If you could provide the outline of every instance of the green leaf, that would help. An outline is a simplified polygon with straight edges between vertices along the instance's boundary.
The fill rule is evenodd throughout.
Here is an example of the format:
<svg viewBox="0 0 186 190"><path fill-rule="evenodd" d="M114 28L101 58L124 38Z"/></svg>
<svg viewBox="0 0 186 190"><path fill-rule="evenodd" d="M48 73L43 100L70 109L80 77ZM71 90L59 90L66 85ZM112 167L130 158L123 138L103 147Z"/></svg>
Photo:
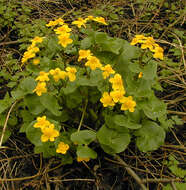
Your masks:
<svg viewBox="0 0 186 190"><path fill-rule="evenodd" d="M153 81L145 80L142 78L139 80L135 78L134 74L132 74L128 73L126 79L126 90L129 94L134 96L135 97L148 97L154 92L151 90L151 86L152 82Z"/></svg>
<svg viewBox="0 0 186 190"><path fill-rule="evenodd" d="M138 73L142 71L142 68L141 70L140 66L138 62L133 62L135 63L131 62L129 65L130 72L131 71L134 73Z"/></svg>
<svg viewBox="0 0 186 190"><path fill-rule="evenodd" d="M115 65L115 70L123 76L123 78L126 78L130 72L129 71L129 66L132 64L131 59L135 59L138 58L141 50L137 47L135 46L131 46L130 43L124 40L123 41L122 47L123 47L121 52L119 56L118 55L118 59L114 62L118 63Z"/></svg>
<svg viewBox="0 0 186 190"><path fill-rule="evenodd" d="M147 80L152 80L156 77L157 69L157 62L153 60L149 61L147 65L144 66L143 74L143 78Z"/></svg>
<svg viewBox="0 0 186 190"><path fill-rule="evenodd" d="M48 44L47 49L49 53L50 55L52 51L53 54L54 53L60 50L60 46L59 46L57 37L56 36L50 37L48 41L48 42L47 46Z"/></svg>
<svg viewBox="0 0 186 190"><path fill-rule="evenodd" d="M15 100L18 99L22 98L26 93L18 88L19 89L17 89L13 91L11 91L11 94L12 96Z"/></svg>
<svg viewBox="0 0 186 190"><path fill-rule="evenodd" d="M7 87L12 88L16 86L17 84L17 82L12 82L14 81L10 82L7 84Z"/></svg>
<svg viewBox="0 0 186 190"><path fill-rule="evenodd" d="M10 130L6 129L4 134L2 143L4 143L8 140L12 133ZM0 126L0 138L2 134L2 128Z"/></svg>
<svg viewBox="0 0 186 190"><path fill-rule="evenodd" d="M21 133L26 132L26 130L30 123L34 120L34 116L29 112L31 111L25 110L21 110L20 113L21 116L23 120L22 124L23 123L20 128L19 132Z"/></svg>
<svg viewBox="0 0 186 190"><path fill-rule="evenodd" d="M77 152L76 152L78 157L83 158L90 158L94 159L97 158L97 153L92 149L87 146L81 146L81 145L77 147Z"/></svg>
<svg viewBox="0 0 186 190"><path fill-rule="evenodd" d="M127 130L122 132L119 132L117 131L106 127L106 125L103 125L99 130L97 133L97 138L101 146L106 153L111 154L119 153L125 150L130 142L130 136Z"/></svg>
<svg viewBox="0 0 186 190"><path fill-rule="evenodd" d="M35 90L36 84L36 83L35 79L31 77L26 77L28 78L23 79L20 84L20 89L26 93L27 94L31 93L32 95L34 88Z"/></svg>
<svg viewBox="0 0 186 190"><path fill-rule="evenodd" d="M107 114L109 115L104 115L106 126L110 128L119 132L129 132L127 131L128 129L126 127L120 126L115 123L113 118L113 114Z"/></svg>
<svg viewBox="0 0 186 190"><path fill-rule="evenodd" d="M0 100L0 114L5 111L8 107L10 107L13 101L13 99L9 97L9 95L7 92L3 100Z"/></svg>
<svg viewBox="0 0 186 190"><path fill-rule="evenodd" d="M96 133L94 131L88 130L80 130L82 131L78 131L74 133L72 133L71 138L71 140L75 143L79 144L80 145L84 144L87 145L89 144L96 139Z"/></svg>
<svg viewBox="0 0 186 190"><path fill-rule="evenodd" d="M28 95L24 98L25 104L26 105L27 105L29 110L32 114L37 115L41 113L45 110L45 108L40 102L40 97L39 97L34 94L35 95Z"/></svg>
<svg viewBox="0 0 186 190"><path fill-rule="evenodd" d="M66 95L73 93L78 87L77 81L73 82L67 82L67 83L66 87L63 87L61 92L65 94Z"/></svg>
<svg viewBox="0 0 186 190"><path fill-rule="evenodd" d="M69 95L65 97L66 99L66 104L68 108L72 109L78 107L82 102L82 98L83 100L82 94L78 91L80 90L76 90L76 91L70 94L67 94Z"/></svg>
<svg viewBox="0 0 186 190"><path fill-rule="evenodd" d="M183 120L182 120L176 115L172 116L171 118L175 123L177 125L182 125L183 124Z"/></svg>
<svg viewBox="0 0 186 190"><path fill-rule="evenodd" d="M41 137L42 134L40 129L38 128L34 128L33 126L35 122L36 121L32 121L26 129L26 135L27 137L30 141L32 143L36 146L42 146Z"/></svg>
<svg viewBox="0 0 186 190"><path fill-rule="evenodd" d="M80 49L86 49L90 48L93 42L93 39L91 37L87 37L83 39L80 44Z"/></svg>
<svg viewBox="0 0 186 190"><path fill-rule="evenodd" d="M4 124L6 120L7 115L5 114L0 114L0 119L1 117L0 122L0 126L4 126Z"/></svg>
<svg viewBox="0 0 186 190"><path fill-rule="evenodd" d="M119 52L121 49L123 45L123 41L122 39L109 37L106 33L100 32L95 32L95 42L100 46L101 50L102 51L106 51L111 52L117 54L119 54Z"/></svg>
<svg viewBox="0 0 186 190"><path fill-rule="evenodd" d="M127 127L125 128L134 129L138 129L142 127L142 125L140 124L135 123L131 121L125 116L121 114L117 114L119 115L115 115L113 118L114 121L117 125Z"/></svg>
<svg viewBox="0 0 186 190"><path fill-rule="evenodd" d="M177 190L182 190L186 189L186 183L184 183L174 182L175 185ZM173 189L171 185L169 184L165 186L164 186L162 190L172 190Z"/></svg>
<svg viewBox="0 0 186 190"><path fill-rule="evenodd" d="M176 158L174 156L170 155L169 158L169 160L166 164L173 174L181 178L182 178L186 177L186 170L179 167L178 168L179 162L180 161L176 160Z"/></svg>
<svg viewBox="0 0 186 190"><path fill-rule="evenodd" d="M20 127L19 132L21 133L25 133L26 132L28 125L29 127L30 122L24 122Z"/></svg>
<svg viewBox="0 0 186 190"><path fill-rule="evenodd" d="M153 95L154 96L149 97L149 99L140 104L140 106L143 110L146 116L150 118L151 119L155 120L155 119L164 115L167 113L166 108L166 104L162 101L157 98Z"/></svg>
<svg viewBox="0 0 186 190"><path fill-rule="evenodd" d="M53 143L49 142L45 142L45 143L40 144L42 145L36 146L34 148L34 153L38 154L39 153L43 153L43 157L46 158L47 158L57 155L55 147Z"/></svg>
<svg viewBox="0 0 186 190"><path fill-rule="evenodd" d="M44 95L40 96L40 100L41 104L53 114L57 116L60 116L61 114L62 113L58 110L62 108L60 107L56 98L56 97L49 94L42 94Z"/></svg>
<svg viewBox="0 0 186 190"><path fill-rule="evenodd" d="M98 86L99 82L103 81L102 72L99 70L93 70L95 71L91 71L89 78L86 76L82 76L77 79L77 85L80 86Z"/></svg>
<svg viewBox="0 0 186 190"><path fill-rule="evenodd" d="M159 126L159 125L154 122L150 121L146 120L148 121L144 121L141 128L137 131L134 133L137 137L136 142L137 146L139 149L139 150L144 152L151 151L158 149L164 142L165 137L165 133L164 129Z"/></svg>

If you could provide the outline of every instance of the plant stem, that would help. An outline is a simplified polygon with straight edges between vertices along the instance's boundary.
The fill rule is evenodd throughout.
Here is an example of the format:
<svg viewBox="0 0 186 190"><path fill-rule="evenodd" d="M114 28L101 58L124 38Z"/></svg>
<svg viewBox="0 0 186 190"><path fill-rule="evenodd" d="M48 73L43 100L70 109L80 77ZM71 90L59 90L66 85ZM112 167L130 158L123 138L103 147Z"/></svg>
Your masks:
<svg viewBox="0 0 186 190"><path fill-rule="evenodd" d="M15 101L10 108L7 115L3 128L1 137L0 142L0 148L1 148L3 140L3 136L4 137L7 125L10 114L13 108L17 102L18 101Z"/></svg>
<svg viewBox="0 0 186 190"><path fill-rule="evenodd" d="M141 187L142 190L147 190L147 188L143 183L139 176L126 164L128 163L123 162L125 161L121 159L120 156L116 155L115 156L115 157L119 162L122 166L123 165L126 170L127 170L128 174L130 174L136 181Z"/></svg>
<svg viewBox="0 0 186 190"><path fill-rule="evenodd" d="M85 104L82 115L78 128L77 132L78 131L79 132L84 119L85 114L88 102L88 98L85 100Z"/></svg>

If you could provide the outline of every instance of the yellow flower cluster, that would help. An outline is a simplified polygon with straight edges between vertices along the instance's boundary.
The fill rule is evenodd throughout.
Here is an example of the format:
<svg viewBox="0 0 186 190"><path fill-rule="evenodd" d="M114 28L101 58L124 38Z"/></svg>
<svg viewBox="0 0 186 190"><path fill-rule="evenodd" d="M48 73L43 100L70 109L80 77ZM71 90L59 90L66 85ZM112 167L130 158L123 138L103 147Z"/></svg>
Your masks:
<svg viewBox="0 0 186 190"><path fill-rule="evenodd" d="M59 130L58 132L55 128L54 130L54 124L50 123L47 119L46 121L46 116L42 116L44 117L37 117L37 121L34 125L35 128L40 128L42 133L41 137L41 141L43 142L52 141L50 142L54 141L55 138L59 136Z"/></svg>
<svg viewBox="0 0 186 190"><path fill-rule="evenodd" d="M69 81L73 82L76 78L76 72L77 72L76 68L72 67L68 67L67 66L66 71L62 71L60 68L52 69L48 72L41 71L39 74L39 76L34 80L38 81L38 83L36 87L33 91L34 93L35 91L37 95L40 96L44 93L48 92L47 91L46 85L46 81L49 81L50 80L48 76L49 74L52 75L53 78L55 82L57 82L61 79L64 80L67 76L69 79Z"/></svg>
<svg viewBox="0 0 186 190"><path fill-rule="evenodd" d="M23 65L25 63L29 60L28 59L34 58L36 55L36 54L39 50L39 49L36 45L36 44L41 43L42 43L43 39L44 38L36 36L35 38L31 40L32 44L28 47L26 53L25 51L22 59L21 61ZM36 63L37 61L33 63L37 64L39 63Z"/></svg>
<svg viewBox="0 0 186 190"><path fill-rule="evenodd" d="M55 138L59 136L59 131L53 128L55 128L54 124L50 123L46 118L46 116L41 116L43 117L37 117L37 121L34 125L33 127L38 128L40 128L42 133L41 137L41 141L44 142L51 141L52 143L55 139ZM69 149L69 145L64 143L65 142L60 142L58 145L58 146L56 150L57 153L66 154L67 150Z"/></svg>
<svg viewBox="0 0 186 190"><path fill-rule="evenodd" d="M78 20L72 22L72 24L77 25L78 28L81 28L83 25L86 29L86 25L85 25L87 21L87 20L82 18L78 18Z"/></svg>
<svg viewBox="0 0 186 190"><path fill-rule="evenodd" d="M154 58L158 58L162 60L163 60L163 48L161 48L156 42L155 44L155 39L154 41L153 37L146 37L142 35L135 35L135 38L133 38L132 42L129 44L133 45L137 45L135 44L139 43L143 44L141 46L142 49L146 49L149 48L151 52L152 51L154 53L153 56Z"/></svg>
<svg viewBox="0 0 186 190"><path fill-rule="evenodd" d="M78 20L72 22L72 24L77 25L78 28L81 28L82 26L86 28L86 25L84 25L88 22L86 21L93 21L106 25L108 25L103 17L98 17L88 16L88 17L84 19L82 18L78 18Z"/></svg>
<svg viewBox="0 0 186 190"><path fill-rule="evenodd" d="M46 82L38 82L37 86L36 87L33 91L34 93L35 91L37 95L40 96L44 93L48 92L47 91L46 84Z"/></svg>
<svg viewBox="0 0 186 190"><path fill-rule="evenodd" d="M66 154L67 150L69 149L69 145L64 143L65 142L60 142L58 145L56 152L58 152L56 153Z"/></svg>
<svg viewBox="0 0 186 190"><path fill-rule="evenodd" d="M57 19L53 21L51 21L47 24L45 25L48 27L52 27L58 25L63 25L64 24L64 20L60 18Z"/></svg>
<svg viewBox="0 0 186 190"><path fill-rule="evenodd" d="M134 101L133 100L131 96L127 97L123 96L125 95L125 90L123 85L123 81L121 75L119 74L115 74L114 77L109 79L109 81L112 85L113 92L112 90L110 93L106 92L104 92L101 99L99 100L102 102L104 107L106 107L111 106L111 107L115 106L116 103L121 103L121 110L129 110L130 112L134 112L134 107L136 106L136 102Z"/></svg>
<svg viewBox="0 0 186 190"><path fill-rule="evenodd" d="M108 64L106 65L100 69L104 72L102 74L104 79L108 78L110 75L111 74L115 74L115 72L112 68L111 65Z"/></svg>
<svg viewBox="0 0 186 190"><path fill-rule="evenodd" d="M79 56L78 61L81 61L83 59L87 59L87 63L86 61L85 66L89 67L92 69L90 70L95 70L97 68L101 69L102 67L102 65L99 59L95 56L94 57L90 50L79 50Z"/></svg>
<svg viewBox="0 0 186 190"><path fill-rule="evenodd" d="M54 21L51 21L45 26L52 27L50 26L55 27L57 25L61 25L58 28L54 29L55 32L58 36L59 43L58 41L58 43L65 48L66 48L67 45L72 43L73 41L70 37L71 28L69 28L67 24L65 24L63 19L60 18Z"/></svg>
<svg viewBox="0 0 186 190"><path fill-rule="evenodd" d="M112 74L115 74L113 78L109 78L109 81L112 85L112 89L113 89L110 93L108 92L104 92L101 99L100 100L103 104L104 107L112 106L111 107L115 106L116 103L122 103L121 110L129 110L130 112L134 112L134 107L136 106L136 102L131 99L133 97L129 96L128 98L123 96L125 95L125 90L123 85L123 81L121 75L116 73L115 72L112 68L110 64L103 66L102 65L99 59L92 54L90 50L79 50L79 54L78 61L82 61L80 60L85 59L89 60L85 63L85 66L90 67L91 70L95 70L97 68L101 70L102 70L102 74L104 79L107 79Z"/></svg>

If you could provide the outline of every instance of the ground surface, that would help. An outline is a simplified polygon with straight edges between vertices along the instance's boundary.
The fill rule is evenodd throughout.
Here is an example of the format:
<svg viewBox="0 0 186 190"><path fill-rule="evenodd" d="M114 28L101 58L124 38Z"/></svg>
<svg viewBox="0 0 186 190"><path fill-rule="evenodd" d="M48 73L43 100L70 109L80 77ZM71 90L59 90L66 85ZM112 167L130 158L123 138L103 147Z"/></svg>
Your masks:
<svg viewBox="0 0 186 190"><path fill-rule="evenodd" d="M62 1L58 0L39 0L23 1L15 7L14 1L2 0L7 6L3 13L4 17L0 21L0 64L1 70L5 68L8 73L12 75L19 70L19 61L22 55L21 44L31 38L36 27L40 27L37 20L43 20L47 21L57 16L68 15L70 22L74 17L91 15L93 12L108 19L109 25L105 30L112 36L116 36L130 41L135 34L143 33L147 34L151 33L161 43L165 50L165 54L177 64L170 63L159 67L159 79L163 87L163 92L157 92L157 96L168 104L169 113L177 115L185 124L186 120L185 96L186 83L185 79L186 71L186 67L184 55L185 50L184 45L186 39L184 33L185 20L184 1L175 2L170 0L156 1L137 1L121 0L115 1L87 0L66 0ZM26 138L24 134L20 134L16 129L9 139L0 150L0 189L4 190L31 189L38 189L95 190L138 190L142 182L150 190L159 190L165 188L165 185L172 184L166 189L182 190L183 186L177 185L177 182L184 184L184 176L179 176L175 170L179 172L178 168L171 170L167 163L170 159L171 154L177 159L179 168L186 169L185 162L186 149L185 145L186 130L184 124L174 126L167 135L165 145L160 147L157 151L148 154L140 153L132 143L125 152L120 154L120 158L115 158L104 153L98 149L99 154L99 158L86 163L78 163L75 161L70 165L63 166L58 158L44 159L42 154L33 154L33 146ZM0 87L0 98L2 99L7 91L11 91L11 87L6 86L8 79L1 74ZM24 16L27 18L30 25L24 26L19 23L24 23ZM6 12L8 8L15 11L15 15ZM24 11L17 9L25 4ZM140 178L140 182L136 180L136 174ZM17 69L11 66L17 64ZM120 159L124 159L124 164ZM18 41L21 37L22 41ZM126 169L126 165L130 170ZM5 16L7 14L11 17Z"/></svg>

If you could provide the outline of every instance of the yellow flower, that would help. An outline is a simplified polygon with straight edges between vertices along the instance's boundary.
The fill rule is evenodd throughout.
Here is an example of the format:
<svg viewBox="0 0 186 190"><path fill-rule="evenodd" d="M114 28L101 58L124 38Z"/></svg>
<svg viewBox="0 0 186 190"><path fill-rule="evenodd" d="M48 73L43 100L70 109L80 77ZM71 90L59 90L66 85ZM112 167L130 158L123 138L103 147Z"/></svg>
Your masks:
<svg viewBox="0 0 186 190"><path fill-rule="evenodd" d="M36 54L31 50L29 51L27 51L25 52L21 61L23 63L27 62L28 59L35 57Z"/></svg>
<svg viewBox="0 0 186 190"><path fill-rule="evenodd" d="M64 24L64 20L62 18L58 18L56 21L59 25L63 25Z"/></svg>
<svg viewBox="0 0 186 190"><path fill-rule="evenodd" d="M59 136L59 131L55 130L54 128L54 124L51 124L47 127L41 128L42 133L43 133L41 137L41 141L43 142L52 141L52 142L55 140L53 139Z"/></svg>
<svg viewBox="0 0 186 190"><path fill-rule="evenodd" d="M64 33L58 36L58 38L59 42L58 43L64 47L65 49L67 45L72 43L74 41L70 38L68 37L70 37L70 33Z"/></svg>
<svg viewBox="0 0 186 190"><path fill-rule="evenodd" d="M142 78L143 74L141 71L138 76L138 78Z"/></svg>
<svg viewBox="0 0 186 190"><path fill-rule="evenodd" d="M115 72L112 68L110 64L108 64L100 69L105 72L102 73L104 79L105 79L111 75L109 74L114 74Z"/></svg>
<svg viewBox="0 0 186 190"><path fill-rule="evenodd" d="M37 47L35 47L31 50L35 53L39 52L39 48Z"/></svg>
<svg viewBox="0 0 186 190"><path fill-rule="evenodd" d="M84 161L87 162L91 159L89 158L85 158L77 157L77 161L80 162Z"/></svg>
<svg viewBox="0 0 186 190"><path fill-rule="evenodd" d="M110 78L109 81L111 84L112 82L112 88L115 90L124 90L122 77L121 76L120 74L116 74L115 73L114 78Z"/></svg>
<svg viewBox="0 0 186 190"><path fill-rule="evenodd" d="M105 25L108 25L103 17L96 17L92 19L95 21L103 24Z"/></svg>
<svg viewBox="0 0 186 190"><path fill-rule="evenodd" d="M114 90L116 91L112 91L111 90L110 95L115 103L116 103L121 100L124 96L125 92L124 90Z"/></svg>
<svg viewBox="0 0 186 190"><path fill-rule="evenodd" d="M68 76L70 81L73 82L76 78L75 72L76 73L77 72L76 68L68 67L66 69L67 73L67 77Z"/></svg>
<svg viewBox="0 0 186 190"><path fill-rule="evenodd" d="M36 58L38 59L34 59L33 62L34 65L38 65L40 63L40 59Z"/></svg>
<svg viewBox="0 0 186 190"><path fill-rule="evenodd" d="M67 24L62 25L64 26L59 27L56 29L54 29L55 33L57 34L61 34L70 32L71 30L68 26Z"/></svg>
<svg viewBox="0 0 186 190"><path fill-rule="evenodd" d="M60 142L58 145L57 149L56 150L57 153L66 154L67 150L69 149L69 145L64 143L65 142Z"/></svg>
<svg viewBox="0 0 186 190"><path fill-rule="evenodd" d="M34 80L42 82L49 81L48 75L50 74L43 71L42 72L41 70L40 75Z"/></svg>
<svg viewBox="0 0 186 190"><path fill-rule="evenodd" d="M37 46L35 45L37 44L33 43L31 45L27 47L27 51L31 50L35 47Z"/></svg>
<svg viewBox="0 0 186 190"><path fill-rule="evenodd" d="M37 128L44 128L49 126L50 124L50 123L47 119L46 121L46 116L42 116L44 117L37 117L37 123L34 124L34 127Z"/></svg>
<svg viewBox="0 0 186 190"><path fill-rule="evenodd" d="M99 59L97 57L93 56L91 56L87 57L88 60L85 64L85 66L88 66L92 69L90 70L95 70L97 68L102 68L102 64L101 64Z"/></svg>
<svg viewBox="0 0 186 190"><path fill-rule="evenodd" d="M92 54L90 50L79 50L79 56L78 61L80 61L85 58L87 58L91 56L92 56Z"/></svg>
<svg viewBox="0 0 186 190"><path fill-rule="evenodd" d="M40 96L43 94L41 93L46 93L47 91L46 87L46 83L44 82L39 82L36 87L33 91L34 93L35 91L37 95Z"/></svg>
<svg viewBox="0 0 186 190"><path fill-rule="evenodd" d="M64 24L64 20L60 18L54 21L51 21L47 24L45 25L48 27L55 26L59 24L59 25L63 25Z"/></svg>
<svg viewBox="0 0 186 190"><path fill-rule="evenodd" d="M101 99L100 100L103 104L104 107L112 106L116 105L115 104L111 96L110 96L108 92L104 92Z"/></svg>
<svg viewBox="0 0 186 190"><path fill-rule="evenodd" d="M163 48L161 48L158 44L153 51L154 52L155 52L153 55L154 58L158 58L162 60L163 60L163 50L164 52Z"/></svg>
<svg viewBox="0 0 186 190"><path fill-rule="evenodd" d="M31 40L32 44L33 45L37 43L42 43L43 39L42 37L36 36L35 38Z"/></svg>
<svg viewBox="0 0 186 190"><path fill-rule="evenodd" d="M129 44L134 45L138 43L142 43L146 41L147 37L146 37L143 35L135 35L135 38L133 38L132 42Z"/></svg>
<svg viewBox="0 0 186 190"><path fill-rule="evenodd" d="M61 71L61 69L57 68L54 70L53 69L48 72L53 76L55 82L57 82L61 79L64 80L67 75L68 74L64 71Z"/></svg>
<svg viewBox="0 0 186 190"><path fill-rule="evenodd" d="M85 18L86 21L90 20L94 20L94 17L92 16L87 16L89 17Z"/></svg>
<svg viewBox="0 0 186 190"><path fill-rule="evenodd" d="M72 22L72 24L77 25L78 28L82 28L80 27L83 26L86 28L85 22L86 24L86 19L78 18L78 20Z"/></svg>
<svg viewBox="0 0 186 190"><path fill-rule="evenodd" d="M121 110L125 110L123 111L128 110L131 112L134 112L134 107L136 106L136 102L134 101L133 100L132 96L128 96L130 97L123 97L120 101L121 104L122 102Z"/></svg>
<svg viewBox="0 0 186 190"><path fill-rule="evenodd" d="M153 50L155 45L155 41L154 41L153 37L147 37L146 41L144 42L143 43L141 46L142 49L146 49L149 48L152 52Z"/></svg>

